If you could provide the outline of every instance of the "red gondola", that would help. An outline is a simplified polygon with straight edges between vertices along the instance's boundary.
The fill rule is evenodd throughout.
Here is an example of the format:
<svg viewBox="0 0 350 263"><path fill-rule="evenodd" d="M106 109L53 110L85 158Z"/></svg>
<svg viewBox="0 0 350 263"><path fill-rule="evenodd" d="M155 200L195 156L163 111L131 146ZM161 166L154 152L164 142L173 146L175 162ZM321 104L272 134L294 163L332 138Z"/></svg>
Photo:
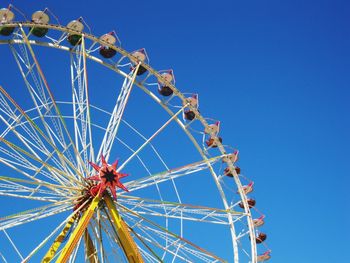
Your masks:
<svg viewBox="0 0 350 263"><path fill-rule="evenodd" d="M255 200L250 198L251 199L247 199L247 201L249 208L251 208L255 206L256 202ZM243 210L244 208L243 202L240 202L239 204L239 208L240 206Z"/></svg>
<svg viewBox="0 0 350 263"><path fill-rule="evenodd" d="M209 147L216 148L218 146L216 141L215 141L214 137L210 137L209 140L206 141L207 146ZM222 139L221 137L217 137L217 139L218 139L220 143L222 143Z"/></svg>

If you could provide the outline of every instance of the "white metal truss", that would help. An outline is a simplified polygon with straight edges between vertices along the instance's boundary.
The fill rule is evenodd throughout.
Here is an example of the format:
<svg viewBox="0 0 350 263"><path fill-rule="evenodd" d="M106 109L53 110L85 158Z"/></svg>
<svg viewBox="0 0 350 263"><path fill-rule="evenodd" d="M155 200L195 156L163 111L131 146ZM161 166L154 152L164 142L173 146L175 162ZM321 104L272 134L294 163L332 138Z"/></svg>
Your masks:
<svg viewBox="0 0 350 263"><path fill-rule="evenodd" d="M228 214L234 215L237 219L242 217L243 213L237 212L233 210L226 210L208 207L184 204L173 202L161 201L145 199L131 196L122 196L118 199L118 203L126 207L132 211L138 214L145 216L171 218L182 220L194 221L199 222L217 224L228 225Z"/></svg>
<svg viewBox="0 0 350 263"><path fill-rule="evenodd" d="M33 105L40 118L40 122L33 121L28 114L22 110L19 105L15 104L12 98L2 89L2 102L8 113L11 108L13 108L10 122L6 122L10 130L14 131L16 127L23 128L26 134L17 133L17 137L22 137L22 141L30 149L33 154L38 156L38 153L34 151L35 144L43 154L52 155L48 147L53 148L56 152L59 162L69 174L72 168L76 167L75 161L69 148L74 147L72 143L66 143L66 137L63 131L64 124L60 119L49 116L59 116L58 110L55 106L52 95L50 97L48 86L43 84L47 80L43 80L43 76L38 73L38 64L32 61L31 57L28 53L28 47L24 44L18 45L19 51L14 46L10 46L15 59L33 102ZM52 160L56 162L58 161L51 155ZM23 36L18 34L17 37L20 38ZM13 123L17 126L12 127ZM30 138L33 142L29 142ZM4 100L5 96L7 101Z"/></svg>
<svg viewBox="0 0 350 263"><path fill-rule="evenodd" d="M85 47L85 40L82 36L82 45L76 47L75 52L70 52L70 60L72 95L72 103L73 111L74 129L75 145L82 159L77 156L76 160L79 165L79 169L83 174L84 170L82 166L89 167L88 162L90 161L95 162L94 152L91 128L91 122L90 107L88 83L87 65L86 61L87 51Z"/></svg>
<svg viewBox="0 0 350 263"><path fill-rule="evenodd" d="M204 161L200 161L190 164L185 165L181 167L168 170L155 174L130 181L125 183L125 186L128 188L129 192L132 192L152 185L157 184L180 177L184 176L204 170L208 169L208 165L211 165L221 160L224 155L220 155Z"/></svg>
<svg viewBox="0 0 350 263"><path fill-rule="evenodd" d="M67 211L71 209L71 207L70 203L66 200L62 202L60 202L52 203L52 204L40 207L26 211L20 212L13 215L7 216L3 218L0 218L0 230L2 230L14 227L20 225L24 224L54 215L60 213Z"/></svg>
<svg viewBox="0 0 350 263"><path fill-rule="evenodd" d="M108 162L110 152L117 134L118 129L123 116L124 111L130 95L137 73L139 66L139 64L124 80L123 84L114 108L105 133L97 157L103 155Z"/></svg>
<svg viewBox="0 0 350 263"><path fill-rule="evenodd" d="M133 222L132 226L133 230L137 232L147 243L158 248L166 251L174 257L172 258L178 259L185 262L224 262L224 260L205 250L185 239L181 237L176 234L169 231L160 226L154 222L130 210L123 206L121 206L121 210L127 211L127 213L123 214L127 221Z"/></svg>

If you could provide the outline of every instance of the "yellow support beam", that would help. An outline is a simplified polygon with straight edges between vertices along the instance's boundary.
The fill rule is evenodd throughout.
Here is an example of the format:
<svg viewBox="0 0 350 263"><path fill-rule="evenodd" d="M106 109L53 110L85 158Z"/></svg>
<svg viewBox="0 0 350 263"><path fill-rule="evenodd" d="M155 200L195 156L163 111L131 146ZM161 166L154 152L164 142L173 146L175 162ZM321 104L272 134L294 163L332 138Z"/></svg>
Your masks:
<svg viewBox="0 0 350 263"><path fill-rule="evenodd" d="M108 195L107 194L104 198L106 204L111 216L118 235L122 248L129 262L130 263L142 263L144 262L137 246L130 234L128 227L119 214L113 202L112 198Z"/></svg>
<svg viewBox="0 0 350 263"><path fill-rule="evenodd" d="M75 228L65 246L59 256L56 262L57 263L66 263L70 256L80 239L84 233L92 216L93 216L95 208L96 208L101 198L97 195L93 200L88 208L80 219L78 224L76 228Z"/></svg>
<svg viewBox="0 0 350 263"><path fill-rule="evenodd" d="M73 225L76 218L76 215L75 215L71 217L61 232L57 237L48 251L45 255L41 262L43 263L47 263L51 261L55 255L55 254L67 235L72 226Z"/></svg>

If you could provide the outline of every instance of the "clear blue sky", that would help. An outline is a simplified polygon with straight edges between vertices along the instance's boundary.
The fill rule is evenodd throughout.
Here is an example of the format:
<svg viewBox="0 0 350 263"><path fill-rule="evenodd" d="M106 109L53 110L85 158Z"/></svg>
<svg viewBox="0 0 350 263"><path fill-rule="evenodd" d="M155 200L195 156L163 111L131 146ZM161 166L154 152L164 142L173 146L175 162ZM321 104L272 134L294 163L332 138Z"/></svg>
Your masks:
<svg viewBox="0 0 350 263"><path fill-rule="evenodd" d="M196 92L200 94L201 113L222 120L221 134L225 142L238 148L241 154L240 165L248 177L255 181L255 191L253 195L256 199L258 208L266 214L266 224L263 229L268 235L268 243L273 252L271 262L329 263L346 261L349 244L350 226L349 185L350 168L349 163L350 135L350 25L350 2L338 0L264 0L238 1L234 0L216 1L85 1L42 1L38 2L16 1L11 2L28 14L47 6L64 22L82 15L97 36L116 28L125 49L130 50L145 47L150 58L150 63L155 69L173 68L176 76L177 86L183 92ZM1 0L1 6L6 6L8 2Z"/></svg>

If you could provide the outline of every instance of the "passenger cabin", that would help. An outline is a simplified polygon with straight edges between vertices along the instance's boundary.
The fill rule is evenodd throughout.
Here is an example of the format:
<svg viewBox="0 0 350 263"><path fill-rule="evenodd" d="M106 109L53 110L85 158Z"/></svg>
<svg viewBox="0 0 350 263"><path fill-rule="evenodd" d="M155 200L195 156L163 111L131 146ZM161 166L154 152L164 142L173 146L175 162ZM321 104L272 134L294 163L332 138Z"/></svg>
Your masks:
<svg viewBox="0 0 350 263"><path fill-rule="evenodd" d="M253 219L253 223L255 227L259 227L263 225L265 223L264 221L264 217L266 216L261 215L263 216L258 217L260 218Z"/></svg>
<svg viewBox="0 0 350 263"><path fill-rule="evenodd" d="M196 118L196 114L195 113L191 108L195 108L198 109L198 96L199 95L195 94L190 97L186 98L186 100L183 104L185 105L183 106L187 106L191 107L184 110L184 118L189 121L191 121L195 119Z"/></svg>
<svg viewBox="0 0 350 263"><path fill-rule="evenodd" d="M37 11L32 14L32 22L36 24L42 24L47 25L49 22L49 17L46 13L47 8L43 11ZM45 36L48 32L48 28L33 26L35 27L30 28L30 30L31 34L35 36L40 38Z"/></svg>
<svg viewBox="0 0 350 263"><path fill-rule="evenodd" d="M146 56L145 49L144 50L143 48L136 51L132 52L132 55L136 58L138 62L144 62L146 60ZM147 69L141 65L140 65L136 74L139 76L147 72ZM135 63L130 69L133 71L137 66Z"/></svg>
<svg viewBox="0 0 350 263"><path fill-rule="evenodd" d="M260 232L256 238L256 243L259 244L265 241L267 237L268 236L264 233Z"/></svg>
<svg viewBox="0 0 350 263"><path fill-rule="evenodd" d="M116 50L108 46L101 46L99 52L101 56L107 59L111 58L115 56L117 52ZM104 34L104 35L100 37L100 39L110 45L115 45L115 44L117 41L117 39L114 32L109 32L111 33Z"/></svg>
<svg viewBox="0 0 350 263"><path fill-rule="evenodd" d="M163 96L167 97L172 95L173 94L173 90L165 83L159 82L158 85L158 92ZM171 83L172 83L173 79L173 75L171 70L166 72L161 73L162 78L164 78L166 82Z"/></svg>
<svg viewBox="0 0 350 263"><path fill-rule="evenodd" d="M238 161L238 156L239 152L238 150L234 150L234 152L230 154L225 155L222 159L223 163L224 162L232 161L230 162L234 163Z"/></svg>
<svg viewBox="0 0 350 263"><path fill-rule="evenodd" d="M226 169L225 167L224 174L225 175L231 177L233 177L233 175L229 167L227 167ZM237 165L235 168L236 173L239 174L240 174L241 170Z"/></svg>
<svg viewBox="0 0 350 263"><path fill-rule="evenodd" d="M12 22L15 16L13 12L9 9L11 8L3 8L1 9L0 10L0 35L5 36L10 36L13 32L15 28L16 27L3 26L3 24Z"/></svg>
<svg viewBox="0 0 350 263"><path fill-rule="evenodd" d="M219 121L215 122L217 123L211 124L206 127L204 132L207 134L218 134L220 129L220 123Z"/></svg>
<svg viewBox="0 0 350 263"><path fill-rule="evenodd" d="M254 199L249 198L248 200L247 198L247 202L250 209L251 208L255 206L256 202ZM244 207L243 202L240 202L239 205L240 208L244 209Z"/></svg>
<svg viewBox="0 0 350 263"><path fill-rule="evenodd" d="M217 141L214 139L215 137L210 137L206 142L207 146L213 148L219 147L218 146ZM218 141L221 143L223 142L221 141L223 141L221 137L216 137Z"/></svg>
<svg viewBox="0 0 350 263"><path fill-rule="evenodd" d="M81 32L83 31L84 27L83 23L80 21L83 19L79 18L78 20L74 20L68 23L67 28L73 30L77 32L75 33L69 33L67 39L69 43L73 46L76 46L81 44L81 40L82 36Z"/></svg>
<svg viewBox="0 0 350 263"><path fill-rule="evenodd" d="M255 183L251 182L249 184L242 186L243 190L245 194L251 193L253 190L253 184Z"/></svg>
<svg viewBox="0 0 350 263"><path fill-rule="evenodd" d="M271 253L270 251L266 251L266 252L260 255L258 255L257 260L257 262L263 262L269 260L271 257L270 253Z"/></svg>
<svg viewBox="0 0 350 263"><path fill-rule="evenodd" d="M191 121L195 119L196 117L195 112L189 109L186 109L184 112L184 118L187 120Z"/></svg>

